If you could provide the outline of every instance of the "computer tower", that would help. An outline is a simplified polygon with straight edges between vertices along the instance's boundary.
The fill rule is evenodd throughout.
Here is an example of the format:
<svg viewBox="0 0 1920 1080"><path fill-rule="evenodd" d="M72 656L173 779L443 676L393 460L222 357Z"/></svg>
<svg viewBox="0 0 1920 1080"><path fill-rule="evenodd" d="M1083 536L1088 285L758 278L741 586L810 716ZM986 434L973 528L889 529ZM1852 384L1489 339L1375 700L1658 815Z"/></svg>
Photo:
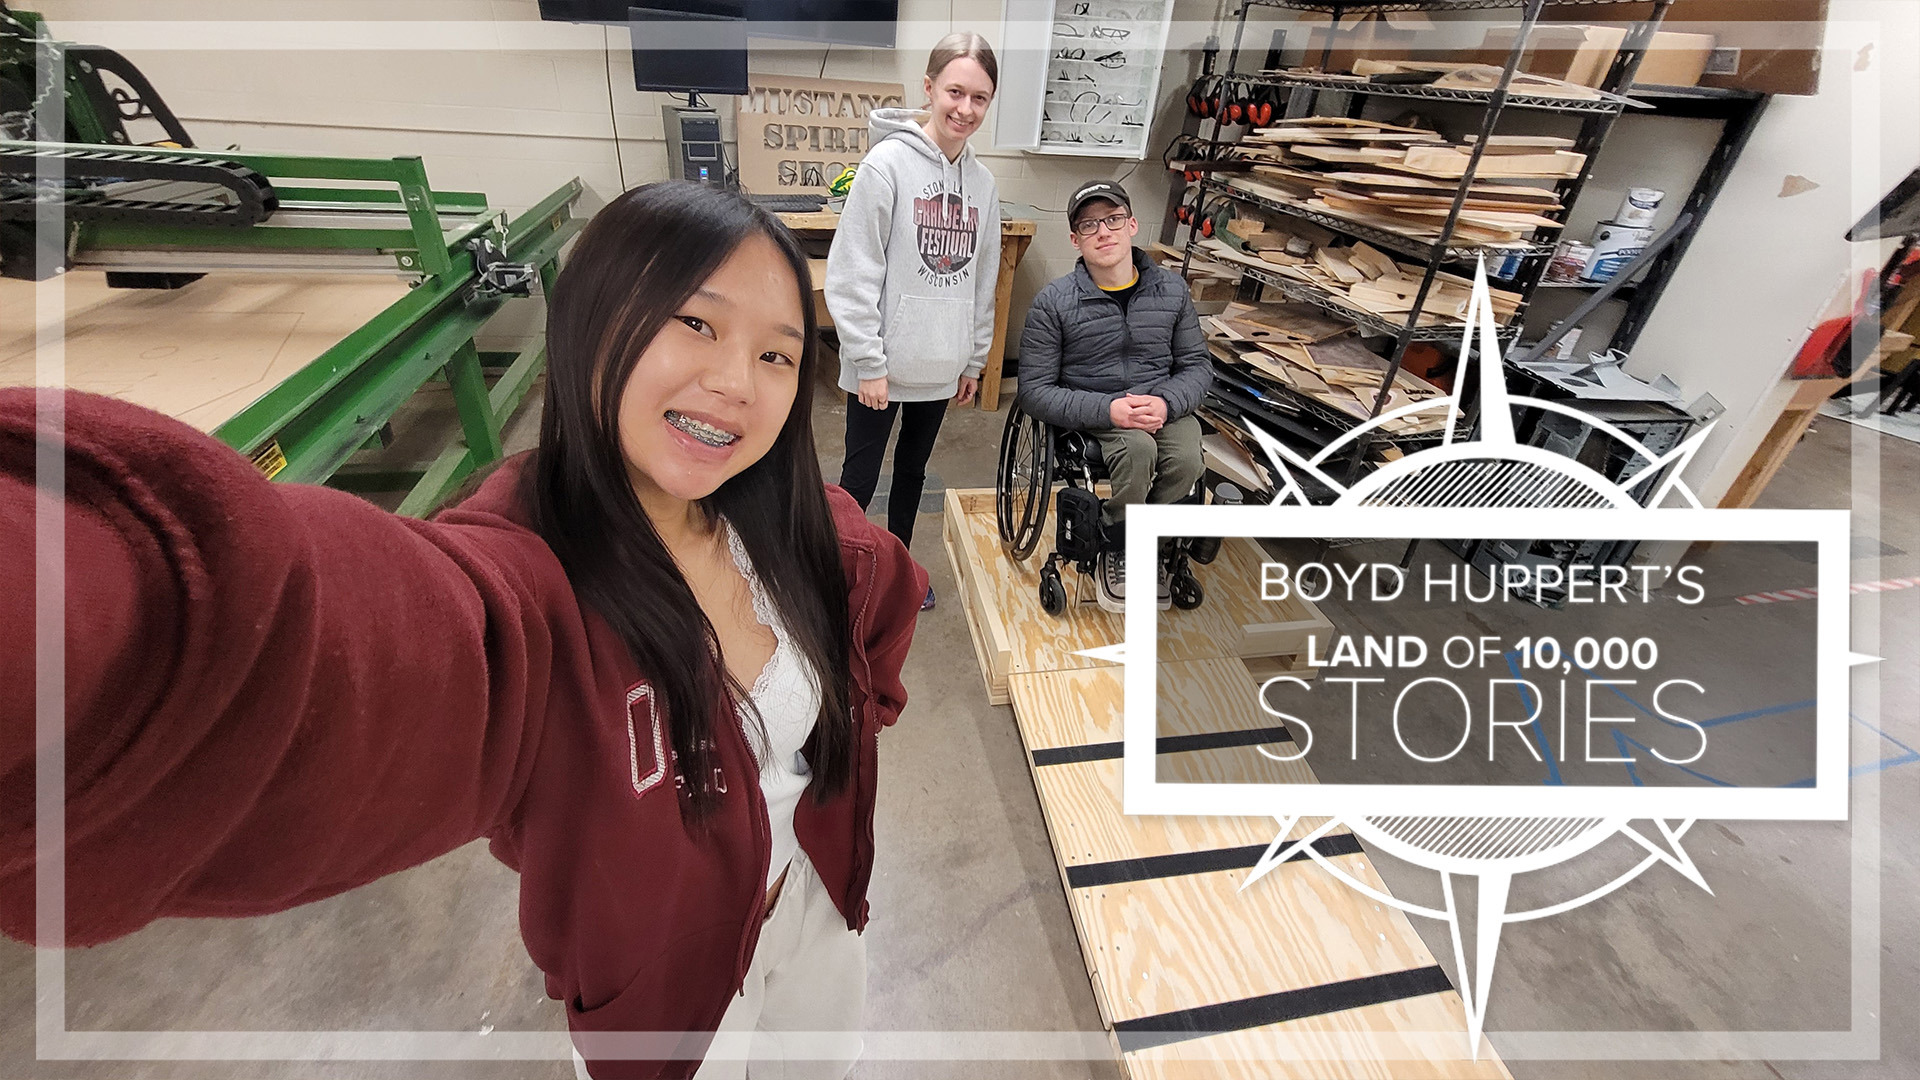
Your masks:
<svg viewBox="0 0 1920 1080"><path fill-rule="evenodd" d="M662 105L662 113L670 174L677 178L721 186L727 184L727 170L718 112L712 108Z"/></svg>

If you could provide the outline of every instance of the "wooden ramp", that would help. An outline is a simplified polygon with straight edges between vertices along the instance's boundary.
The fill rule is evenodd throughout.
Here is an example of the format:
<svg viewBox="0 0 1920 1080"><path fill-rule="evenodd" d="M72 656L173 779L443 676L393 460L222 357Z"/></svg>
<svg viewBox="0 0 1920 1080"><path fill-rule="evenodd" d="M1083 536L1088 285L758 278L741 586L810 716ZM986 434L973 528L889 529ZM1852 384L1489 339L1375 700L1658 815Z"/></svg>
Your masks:
<svg viewBox="0 0 1920 1080"><path fill-rule="evenodd" d="M44 326L63 344L63 377L55 380L71 388L122 397L209 432L373 318L409 291L398 277L227 273L210 275L177 290L109 290L102 273L76 272L64 275L64 327L59 326L60 311L38 314L35 283L0 278L0 387L39 383L37 337Z"/></svg>
<svg viewBox="0 0 1920 1080"><path fill-rule="evenodd" d="M1122 640L1120 621L1091 603L1073 604L1060 620L1046 615L1037 601L1038 557L1015 564L1000 551L990 491L948 491L945 538L991 699L1012 704L1096 1000L1125 1070L1136 1080L1260 1080L1289 1077L1496 1080L1510 1075L1483 1038L1477 1061L1467 1053L1463 1002L1402 911L1364 897L1302 857L1241 892L1241 884L1275 835L1272 818L1128 817L1121 812L1121 668L1071 653ZM1325 633L1330 624L1309 604L1258 604L1224 582L1258 580L1259 551L1243 541L1228 543L1214 565L1197 569L1209 600L1196 612L1165 612L1158 717L1158 774L1172 781L1313 782L1304 764L1276 762L1255 749L1263 744L1284 757L1294 746L1285 728L1253 706L1259 686L1248 661L1265 674L1295 670L1306 633ZM1338 828L1314 845L1357 879L1386 891L1353 834ZM1305 835L1325 819L1304 819L1292 835Z"/></svg>

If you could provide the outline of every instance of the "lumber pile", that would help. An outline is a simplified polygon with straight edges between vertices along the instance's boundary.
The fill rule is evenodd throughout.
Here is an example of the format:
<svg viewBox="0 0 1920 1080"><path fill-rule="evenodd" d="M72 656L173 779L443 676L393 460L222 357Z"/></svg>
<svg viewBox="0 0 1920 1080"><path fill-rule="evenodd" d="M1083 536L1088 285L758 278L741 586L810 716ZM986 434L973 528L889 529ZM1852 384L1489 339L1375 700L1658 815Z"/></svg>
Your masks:
<svg viewBox="0 0 1920 1080"><path fill-rule="evenodd" d="M1239 191L1427 242L1438 239L1473 148L1473 140L1452 144L1433 132L1376 122L1333 117L1305 117L1254 130L1237 145L1235 158L1252 164L1247 173L1227 176L1225 182ZM1573 140L1554 136L1497 136L1488 144L1451 236L1462 243L1496 248L1533 243L1541 233L1560 229L1560 223L1544 214L1563 208L1553 188L1494 180L1555 181L1579 175L1586 158L1569 150Z"/></svg>
<svg viewBox="0 0 1920 1080"><path fill-rule="evenodd" d="M1362 241L1340 246L1328 232L1308 223L1276 222L1245 240L1249 250L1239 250L1218 236L1201 242L1198 248L1212 260L1257 269L1310 285L1326 293L1329 299L1360 316L1372 316L1398 325L1410 316L1425 268L1417 264L1398 262ZM1417 326L1465 326L1473 282L1468 278L1441 271L1436 276L1418 316ZM1506 325L1518 311L1522 297L1516 292L1495 288L1489 290L1496 323ZM1237 230L1247 227L1252 219L1237 219L1227 232L1231 239L1246 236ZM1310 243L1302 240L1303 226L1328 239ZM1308 254L1294 253L1304 246Z"/></svg>
<svg viewBox="0 0 1920 1080"><path fill-rule="evenodd" d="M1346 329L1310 305L1277 303L1235 304L1201 320L1214 358L1235 368L1239 376L1312 399L1360 421L1368 418L1388 367L1387 359L1371 351ZM1441 390L1405 370L1397 372L1383 413L1440 396ZM1390 434L1418 434L1444 426L1444 413L1436 410L1388 422L1383 429Z"/></svg>

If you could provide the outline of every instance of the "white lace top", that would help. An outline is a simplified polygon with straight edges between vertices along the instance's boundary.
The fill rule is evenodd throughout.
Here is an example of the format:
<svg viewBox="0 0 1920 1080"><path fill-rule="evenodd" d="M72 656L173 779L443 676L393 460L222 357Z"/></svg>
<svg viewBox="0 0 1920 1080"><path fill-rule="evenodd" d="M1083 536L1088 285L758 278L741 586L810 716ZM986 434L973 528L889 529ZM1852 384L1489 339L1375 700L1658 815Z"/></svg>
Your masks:
<svg viewBox="0 0 1920 1080"><path fill-rule="evenodd" d="M760 783L766 804L772 843L767 882L769 886L780 877L799 848L793 822L794 811L810 779L810 768L801 751L814 728L820 707L820 692L814 674L792 642L776 608L761 582L737 534L729 524L725 526L728 548L737 568L749 585L756 619L775 633L776 648L751 687L750 696L765 728L767 757L760 764ZM739 718L744 727L750 723L743 702Z"/></svg>

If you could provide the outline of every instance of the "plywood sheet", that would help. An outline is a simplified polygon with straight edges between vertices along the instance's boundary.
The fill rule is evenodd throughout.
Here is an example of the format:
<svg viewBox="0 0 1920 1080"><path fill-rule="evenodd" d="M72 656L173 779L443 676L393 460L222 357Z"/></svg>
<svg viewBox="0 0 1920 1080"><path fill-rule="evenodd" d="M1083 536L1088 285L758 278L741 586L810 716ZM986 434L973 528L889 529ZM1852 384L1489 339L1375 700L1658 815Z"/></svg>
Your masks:
<svg viewBox="0 0 1920 1080"><path fill-rule="evenodd" d="M311 275L213 274L177 290L120 290L106 288L104 273L76 272L37 288L64 293L64 302L42 317L35 283L5 279L0 285L0 386L36 384L38 360L52 358L36 345L42 333L59 335L65 357L59 385L126 398L209 432L358 328L408 292L400 279Z"/></svg>
<svg viewBox="0 0 1920 1080"><path fill-rule="evenodd" d="M1049 549L1054 522L1051 514L1040 546L1026 560L1012 561L1000 545L991 490L970 489L949 491L947 538L961 588L974 591L968 613L984 623L976 636L984 663L995 664L1004 656L1007 670L989 672L989 685L1001 685L1006 675L1104 666L1106 662L1074 654L1125 640L1123 616L1102 611L1092 599L1094 584L1069 570L1062 576L1071 602L1059 618L1046 614L1038 598L1039 573ZM1305 634L1328 625L1316 609L1302 601L1262 602L1256 597L1261 553L1251 541L1230 539L1213 564L1193 568L1208 597L1201 607L1191 611L1172 610L1160 613L1159 655L1162 661L1293 653L1304 650Z"/></svg>
<svg viewBox="0 0 1920 1080"><path fill-rule="evenodd" d="M1433 965L1433 958L1400 912L1364 897L1308 860L1281 865L1243 892L1239 891L1248 869L1184 875L1074 890L1070 896L1109 995L1108 1014L1116 1020L1135 1019ZM1364 855L1334 857L1346 872L1376 888L1385 888Z"/></svg>
<svg viewBox="0 0 1920 1080"><path fill-rule="evenodd" d="M1034 767L1034 776L1058 860L1067 867L1190 852L1223 850L1270 844L1278 833L1274 819L1262 817L1178 816L1125 815L1121 811L1122 760L1114 758ZM1302 819L1288 835L1297 839L1323 824L1323 818ZM1191 755L1171 754L1166 759L1184 758Z"/></svg>
<svg viewBox="0 0 1920 1080"><path fill-rule="evenodd" d="M1463 1002L1450 991L1165 1045L1124 1055L1125 1070L1133 1080L1411 1080L1506 1080L1510 1075L1483 1036L1477 1061L1468 1052Z"/></svg>
<svg viewBox="0 0 1920 1080"><path fill-rule="evenodd" d="M1029 750L1119 742L1122 738L1122 668L1106 665L1092 668L1010 675L1009 694ZM1255 703L1259 687L1243 661L1231 658L1161 662L1156 722L1158 736L1185 736L1266 728L1278 725L1280 721L1260 711ZM1312 782L1311 773L1304 773L1297 782Z"/></svg>

